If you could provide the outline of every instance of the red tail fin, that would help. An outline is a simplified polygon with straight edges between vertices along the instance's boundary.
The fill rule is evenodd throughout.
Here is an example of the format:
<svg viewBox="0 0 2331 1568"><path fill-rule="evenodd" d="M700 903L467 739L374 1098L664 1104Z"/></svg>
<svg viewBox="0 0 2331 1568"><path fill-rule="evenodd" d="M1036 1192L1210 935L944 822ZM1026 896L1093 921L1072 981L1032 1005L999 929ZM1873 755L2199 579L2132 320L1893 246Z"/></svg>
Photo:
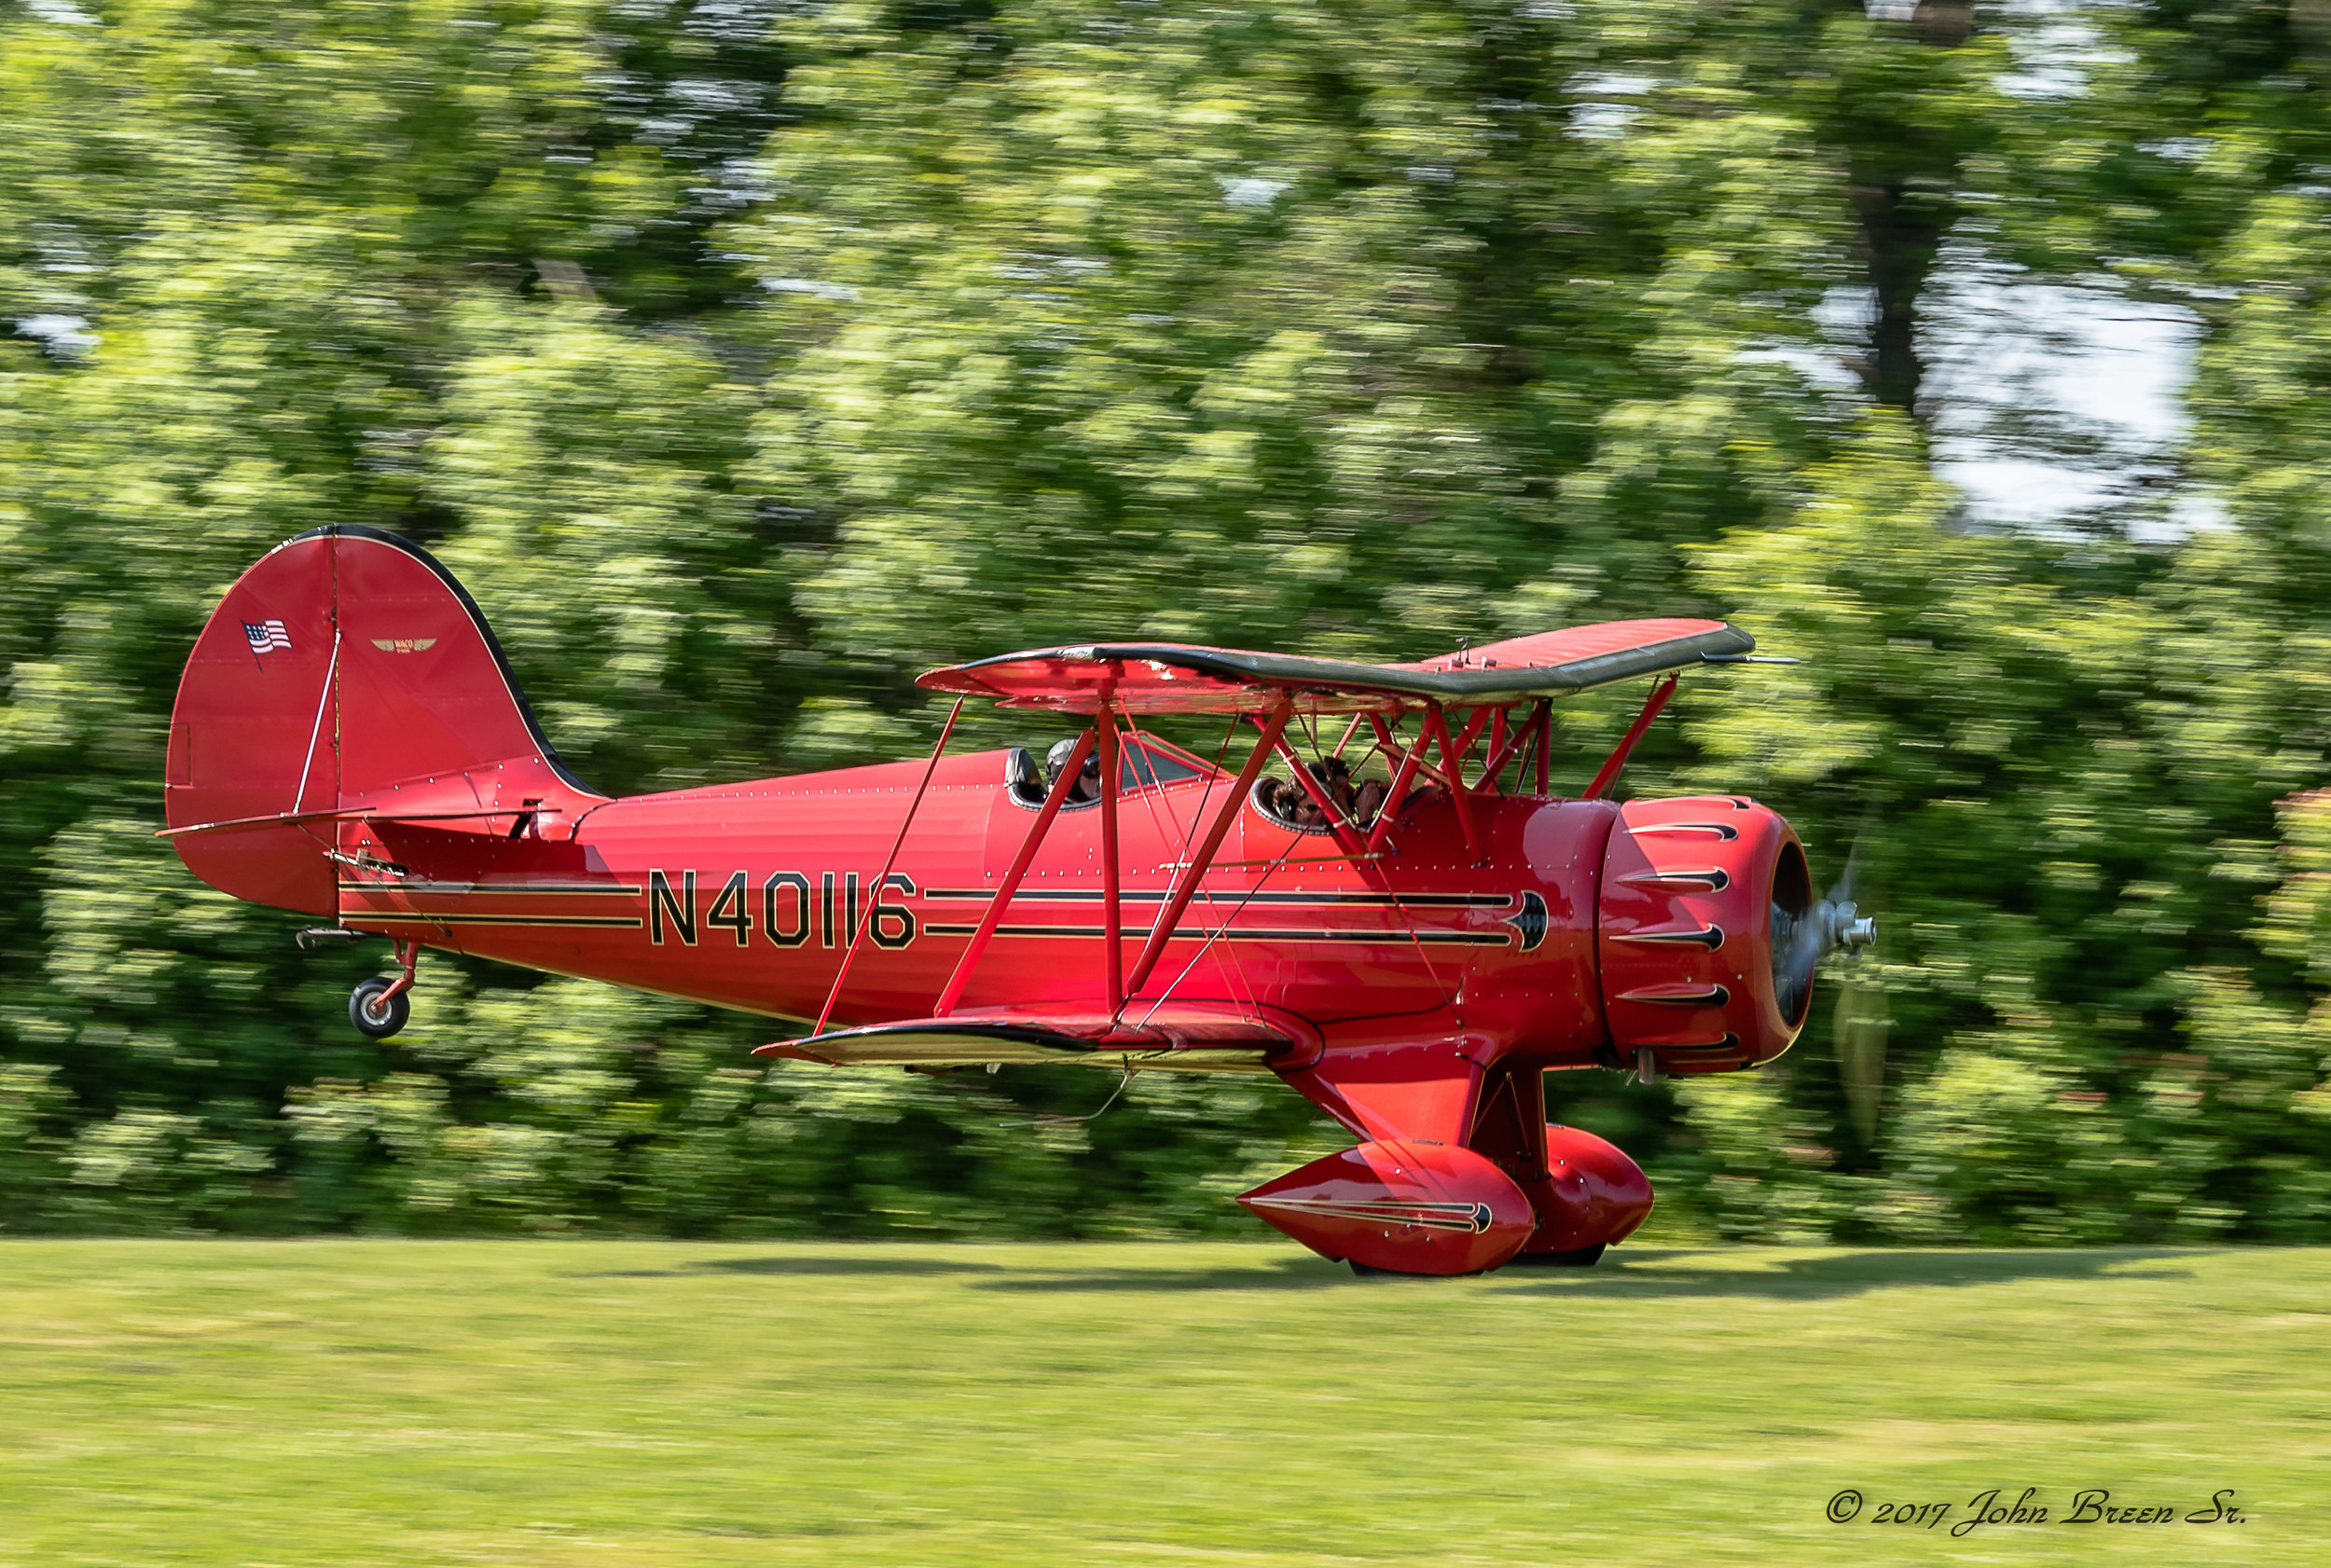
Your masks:
<svg viewBox="0 0 2331 1568"><path fill-rule="evenodd" d="M366 808L407 815L501 812L504 828L530 801L567 817L600 798L568 774L534 722L492 634L468 594L425 549L368 527L338 526L297 536L257 561L227 594L199 638L180 684L170 736L164 800L175 844L188 867L212 887L250 901L330 916L336 910L333 814Z"/></svg>

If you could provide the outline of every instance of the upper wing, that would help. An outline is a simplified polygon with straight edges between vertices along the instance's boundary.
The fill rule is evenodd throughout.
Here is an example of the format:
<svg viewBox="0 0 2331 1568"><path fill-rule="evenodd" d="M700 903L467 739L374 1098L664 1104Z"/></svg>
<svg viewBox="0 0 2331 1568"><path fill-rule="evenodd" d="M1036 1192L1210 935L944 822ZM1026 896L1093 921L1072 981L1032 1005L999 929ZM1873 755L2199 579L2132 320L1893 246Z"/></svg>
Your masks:
<svg viewBox="0 0 2331 1568"><path fill-rule="evenodd" d="M1306 712L1377 712L1425 700L1482 706L1558 695L1753 651L1754 637L1724 622L1656 618L1585 626L1504 641L1417 663L1381 665L1170 643L1114 643L1027 651L929 671L917 682L927 689L997 698L1003 706L1086 713L1096 712L1105 689L1114 708L1129 713L1236 712L1269 708L1286 695Z"/></svg>
<svg viewBox="0 0 2331 1568"><path fill-rule="evenodd" d="M1100 1008L1035 1006L967 1010L946 1017L903 1021L841 1030L757 1047L752 1054L818 1061L833 1065L967 1066L1004 1062L1084 1061L1133 1066L1262 1068L1266 1057L1299 1048L1317 1051L1317 1034L1301 1021L1269 1007L1194 1002L1152 1005L1134 1002L1118 1020Z"/></svg>

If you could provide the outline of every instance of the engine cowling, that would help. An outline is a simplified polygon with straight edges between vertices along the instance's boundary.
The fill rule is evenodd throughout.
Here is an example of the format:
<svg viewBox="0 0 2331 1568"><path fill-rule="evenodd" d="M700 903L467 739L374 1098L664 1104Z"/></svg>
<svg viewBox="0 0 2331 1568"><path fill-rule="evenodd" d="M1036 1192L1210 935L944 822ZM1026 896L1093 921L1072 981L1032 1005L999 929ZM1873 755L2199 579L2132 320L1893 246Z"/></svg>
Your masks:
<svg viewBox="0 0 2331 1568"><path fill-rule="evenodd" d="M1597 940L1602 995L1616 1057L1630 1064L1648 1049L1660 1071L1680 1074L1736 1070L1772 1060L1793 1044L1810 1009L1810 989L1794 997L1794 1013L1784 1012L1779 978L1786 933L1813 902L1804 850L1781 816L1742 796L1701 796L1626 803L1606 848L1598 911Z"/></svg>

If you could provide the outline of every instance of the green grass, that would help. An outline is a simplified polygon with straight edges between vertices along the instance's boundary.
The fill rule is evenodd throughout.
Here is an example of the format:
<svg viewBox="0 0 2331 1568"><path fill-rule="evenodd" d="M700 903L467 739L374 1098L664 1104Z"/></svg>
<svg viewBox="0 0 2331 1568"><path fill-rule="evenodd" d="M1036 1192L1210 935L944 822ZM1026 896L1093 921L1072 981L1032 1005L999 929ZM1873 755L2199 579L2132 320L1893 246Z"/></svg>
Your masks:
<svg viewBox="0 0 2331 1568"><path fill-rule="evenodd" d="M1593 1272L1510 1272L1476 1281L1359 1281L1288 1245L695 1245L649 1242L18 1242L0 1244L0 1564L1061 1564L2072 1562L2331 1562L2330 1250L1858 1251L1833 1249L1620 1249ZM2187 1510L2231 1487L2248 1523L1994 1528L1950 1536L1974 1492L2030 1486L2058 1511L2078 1487ZM1958 1504L1941 1531L1826 1522L1826 1500L1851 1486L1870 1500Z"/></svg>

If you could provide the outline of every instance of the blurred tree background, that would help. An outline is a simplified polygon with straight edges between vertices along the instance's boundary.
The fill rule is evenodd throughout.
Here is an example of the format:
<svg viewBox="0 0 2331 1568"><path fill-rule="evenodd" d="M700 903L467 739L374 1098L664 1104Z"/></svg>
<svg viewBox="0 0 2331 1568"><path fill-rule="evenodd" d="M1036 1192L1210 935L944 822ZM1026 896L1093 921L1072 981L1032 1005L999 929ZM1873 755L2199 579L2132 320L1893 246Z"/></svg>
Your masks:
<svg viewBox="0 0 2331 1568"><path fill-rule="evenodd" d="M440 959L404 1037L366 1043L344 1025L344 993L378 955L297 955L287 917L211 894L154 838L168 708L197 627L240 570L283 537L328 521L374 524L427 543L479 597L560 750L597 787L638 791L911 753L936 731L916 670L1014 646L1118 634L1400 658L1579 620L1717 613L1806 664L1693 682L1629 787L1753 791L1798 823L1826 876L1854 844L1883 945L1787 1059L1754 1076L1637 1088L1592 1073L1551 1080L1555 1112L1635 1150L1688 1228L1750 1238L2021 1242L2331 1237L2331 806L2315 801L2331 727L2331 56L2324 0L1317 0L1200 6L1175 0L0 0L0 1230L629 1229L674 1233L1171 1234L1245 1227L1227 1193L1341 1139L1278 1085L1147 1080L1100 1121L1030 1127L1031 1111L1090 1108L1105 1080L1028 1068L949 1080L751 1065L766 1023ZM2172 318L2196 344L2178 427L2084 504L2022 522L1973 507L1946 459L1967 432L1937 366L1998 279ZM1995 450L2109 460L2110 435L2004 380L1987 405ZM1580 777L1629 715L1607 695L1562 715Z"/></svg>

